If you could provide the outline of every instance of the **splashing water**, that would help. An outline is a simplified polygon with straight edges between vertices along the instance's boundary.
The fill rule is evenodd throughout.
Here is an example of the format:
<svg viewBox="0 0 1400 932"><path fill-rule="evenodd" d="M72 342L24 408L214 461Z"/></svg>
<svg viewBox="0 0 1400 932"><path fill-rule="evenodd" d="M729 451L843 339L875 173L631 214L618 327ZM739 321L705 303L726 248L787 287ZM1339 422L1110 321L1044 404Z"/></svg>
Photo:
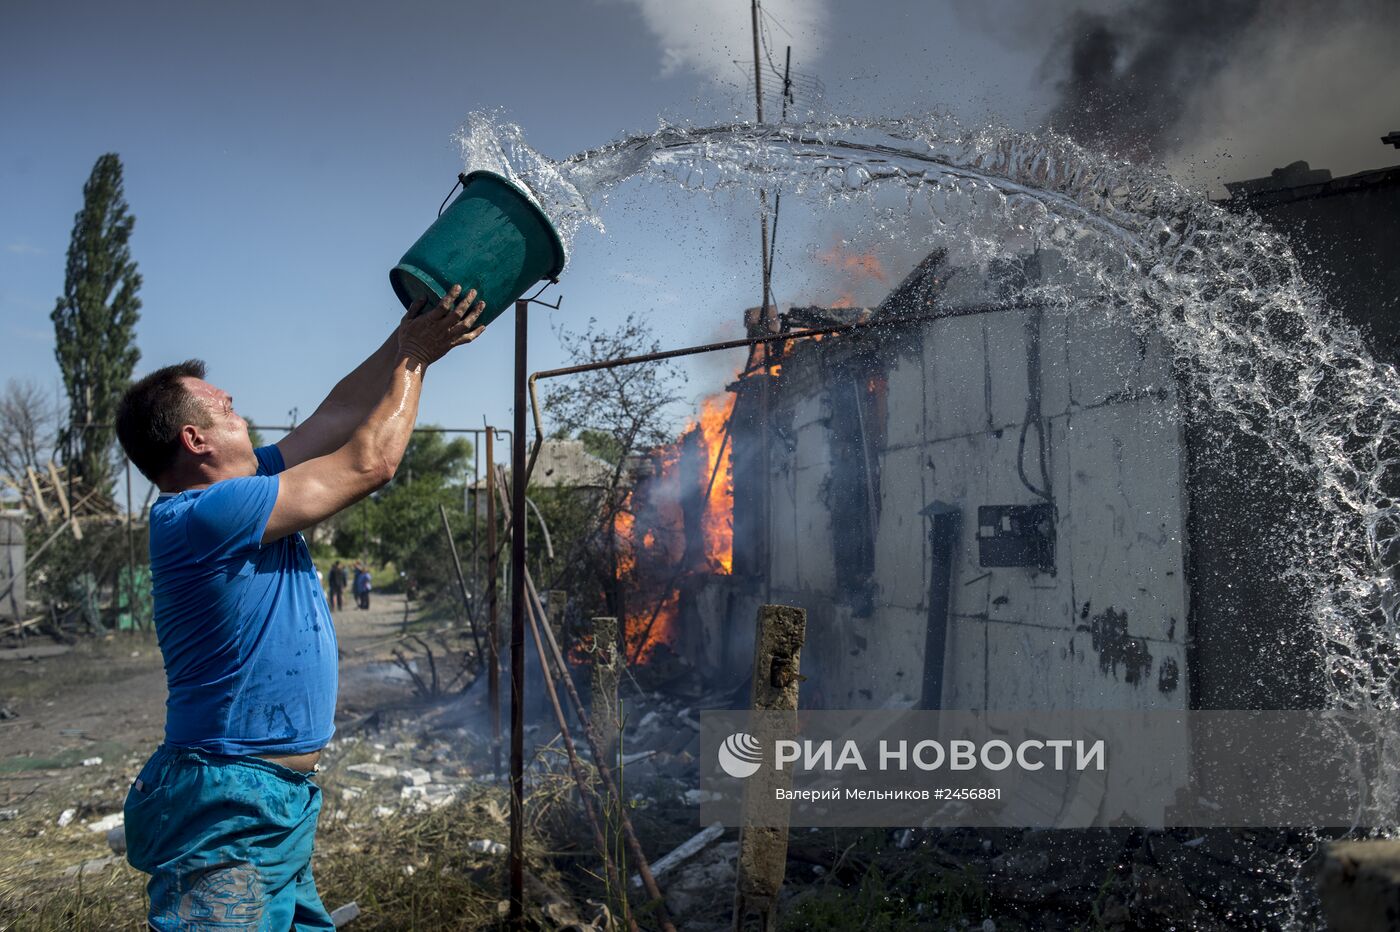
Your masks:
<svg viewBox="0 0 1400 932"><path fill-rule="evenodd" d="M1015 304L1060 304L1075 313L1120 314L1140 331L1162 334L1198 400L1242 434L1256 439L1283 470L1308 490L1309 510L1277 545L1274 571L1304 598L1323 656L1323 693L1332 708L1400 710L1400 611L1394 578L1400 558L1400 511L1392 494L1400 468L1400 381L1393 366L1373 360L1356 330L1331 311L1305 279L1285 239L1252 217L1227 212L1159 171L1111 160L1059 136L964 128L945 116L773 126L664 127L554 162L526 145L519 127L489 115L474 115L457 136L468 169L496 170L531 192L558 226L567 248L583 227L604 228L598 215L611 191L631 177L656 179L698 192L782 187L784 195L834 203L898 189L932 214L920 254L944 247L962 266L1016 258L1030 243L1056 250L1073 273L1073 287L1032 282L1008 296ZM1283 856L1277 871L1302 893L1301 857ZM1274 921L1297 922L1297 901L1275 904Z"/></svg>
<svg viewBox="0 0 1400 932"><path fill-rule="evenodd" d="M988 129L970 131L943 117L771 126L670 127L553 162L528 147L518 126L475 114L457 135L468 169L494 169L531 191L557 224L567 245L585 225L603 229L598 214L610 190L633 176L661 179L697 191L781 186L785 194L837 201L896 186L930 206L936 219L922 250L954 246L975 262L1013 256L1013 246L1030 240L1061 252L1082 286L1101 296L1095 311L1122 313L1138 327L1162 333L1201 398L1245 434L1258 438L1285 469L1305 479L1315 494L1316 514L1280 547L1284 578L1308 596L1311 617L1325 649L1325 693L1333 707L1400 709L1392 665L1381 662L1400 646L1395 584L1400 521L1386 481L1400 463L1400 451L1390 439L1400 422L1400 383L1393 367L1370 358L1357 331L1323 306L1282 237L1252 218L1227 212L1159 172L1091 153L1062 137ZM1063 286L1030 285L1014 296L1025 303L1071 301Z"/></svg>

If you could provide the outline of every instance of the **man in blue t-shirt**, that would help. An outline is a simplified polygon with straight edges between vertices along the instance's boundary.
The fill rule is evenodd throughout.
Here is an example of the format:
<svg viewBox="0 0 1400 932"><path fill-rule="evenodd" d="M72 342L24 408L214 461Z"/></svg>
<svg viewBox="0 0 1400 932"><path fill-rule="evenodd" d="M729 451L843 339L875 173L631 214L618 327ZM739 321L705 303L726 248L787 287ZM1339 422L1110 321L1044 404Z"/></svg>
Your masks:
<svg viewBox="0 0 1400 932"><path fill-rule="evenodd" d="M332 737L337 685L337 644L330 613L301 531L365 497L392 478L411 436L426 368L453 348L476 339L482 304L456 287L433 308L414 305L380 348L335 387L313 415L276 445L254 449L230 394L204 381L204 363L194 360L155 371L129 388L118 409L117 434L129 458L162 492L149 517L155 625L169 685L165 739L128 791L125 809L129 861L151 875L149 921L155 930L333 928L311 877L310 861L321 794L312 779L321 750Z"/></svg>

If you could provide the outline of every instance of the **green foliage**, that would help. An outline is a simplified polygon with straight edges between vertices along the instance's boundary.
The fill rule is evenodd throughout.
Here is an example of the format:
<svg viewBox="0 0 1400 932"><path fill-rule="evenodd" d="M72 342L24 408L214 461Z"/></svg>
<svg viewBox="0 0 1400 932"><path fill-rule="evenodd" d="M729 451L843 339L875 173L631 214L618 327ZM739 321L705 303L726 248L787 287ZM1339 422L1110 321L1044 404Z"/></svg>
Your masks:
<svg viewBox="0 0 1400 932"><path fill-rule="evenodd" d="M414 576L424 597L432 597L449 583L455 584L455 575L443 531L439 506L445 507L459 549L465 561L464 545L469 546L469 521L464 508L464 478L472 463L473 446L464 438L448 440L443 433L420 432L413 434L394 479L383 490L351 507L335 519L332 546L338 554L354 554L380 565L392 563L407 576Z"/></svg>
<svg viewBox="0 0 1400 932"><path fill-rule="evenodd" d="M141 302L137 295L142 279L130 254L129 241L135 222L124 199L121 160L110 152L98 159L83 190L84 205L76 215L67 257L64 290L51 315L55 333L55 352L68 398L68 420L60 445L71 452L64 458L84 487L110 496L112 486L114 430L89 424L112 425L118 400L128 384L140 354L134 342Z"/></svg>
<svg viewBox="0 0 1400 932"><path fill-rule="evenodd" d="M141 529L128 538L125 524L105 525L85 522L82 540L75 539L66 530L56 536L29 572L29 599L51 605L59 619L73 618L93 631L120 626L123 620L144 625L150 622L149 595L147 536ZM53 527L37 524L26 530L27 544L31 553L52 534ZM133 620L127 607L132 598L129 559L138 568L137 585L146 589L135 593L137 612Z"/></svg>

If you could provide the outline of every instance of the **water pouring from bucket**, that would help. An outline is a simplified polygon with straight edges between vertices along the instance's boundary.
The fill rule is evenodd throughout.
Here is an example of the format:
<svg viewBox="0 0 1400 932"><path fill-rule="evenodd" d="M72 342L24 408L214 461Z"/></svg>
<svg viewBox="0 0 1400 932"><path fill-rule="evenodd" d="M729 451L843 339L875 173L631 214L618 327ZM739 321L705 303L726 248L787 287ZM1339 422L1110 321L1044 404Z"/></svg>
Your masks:
<svg viewBox="0 0 1400 932"><path fill-rule="evenodd" d="M454 284L460 284L465 292L474 288L485 307L478 324L489 324L539 280L556 280L567 259L561 238L546 214L518 186L494 172L479 170L460 176L462 191L418 239L389 273L393 290L406 309L418 299L425 299L427 308L436 304Z"/></svg>

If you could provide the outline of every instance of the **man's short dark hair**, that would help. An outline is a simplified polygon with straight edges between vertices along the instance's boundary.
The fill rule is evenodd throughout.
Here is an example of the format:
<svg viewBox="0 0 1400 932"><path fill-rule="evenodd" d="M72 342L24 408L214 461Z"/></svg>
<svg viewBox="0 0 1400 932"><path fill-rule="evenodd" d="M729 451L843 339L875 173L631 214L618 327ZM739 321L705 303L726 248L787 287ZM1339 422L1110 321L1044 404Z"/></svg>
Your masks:
<svg viewBox="0 0 1400 932"><path fill-rule="evenodd" d="M126 454L148 480L155 482L175 463L180 448L179 439L181 429L185 424L208 425L208 416L203 406L183 385L183 378L204 379L206 367L202 360L192 359L151 372L130 387L119 402L116 419L117 436Z"/></svg>

